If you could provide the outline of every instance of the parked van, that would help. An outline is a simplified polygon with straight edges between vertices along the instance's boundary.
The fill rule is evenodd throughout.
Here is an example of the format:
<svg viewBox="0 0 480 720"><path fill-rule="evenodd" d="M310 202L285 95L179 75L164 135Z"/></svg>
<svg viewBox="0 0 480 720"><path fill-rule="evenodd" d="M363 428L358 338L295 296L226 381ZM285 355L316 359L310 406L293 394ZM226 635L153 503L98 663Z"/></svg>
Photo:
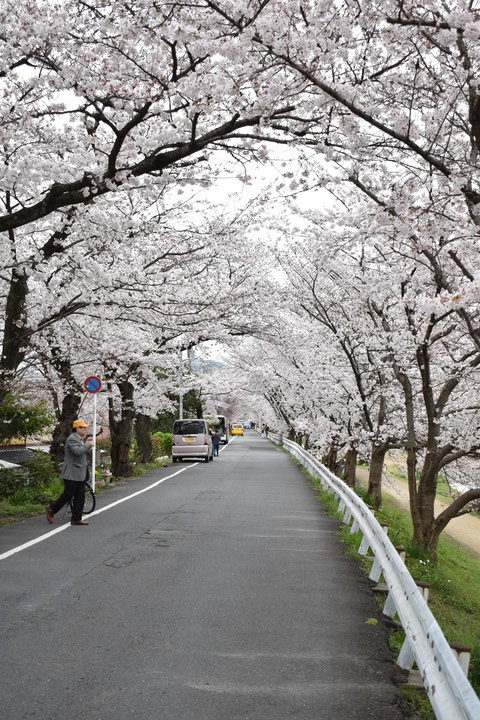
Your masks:
<svg viewBox="0 0 480 720"><path fill-rule="evenodd" d="M206 463L213 459L213 449L210 432L207 421L203 419L192 419L177 420L174 424L172 436L172 461L176 462L185 458L203 458Z"/></svg>

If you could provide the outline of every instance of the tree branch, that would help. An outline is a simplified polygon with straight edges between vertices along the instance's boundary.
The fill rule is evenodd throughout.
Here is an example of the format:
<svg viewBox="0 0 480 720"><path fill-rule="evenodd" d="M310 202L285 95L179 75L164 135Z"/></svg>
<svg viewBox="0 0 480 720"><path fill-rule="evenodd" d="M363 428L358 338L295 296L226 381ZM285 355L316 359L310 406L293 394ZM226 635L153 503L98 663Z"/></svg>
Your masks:
<svg viewBox="0 0 480 720"><path fill-rule="evenodd" d="M449 521L458 516L458 513L469 503L473 500L480 498L480 488L475 488L464 493L454 500L435 520L436 526L442 530L445 528Z"/></svg>

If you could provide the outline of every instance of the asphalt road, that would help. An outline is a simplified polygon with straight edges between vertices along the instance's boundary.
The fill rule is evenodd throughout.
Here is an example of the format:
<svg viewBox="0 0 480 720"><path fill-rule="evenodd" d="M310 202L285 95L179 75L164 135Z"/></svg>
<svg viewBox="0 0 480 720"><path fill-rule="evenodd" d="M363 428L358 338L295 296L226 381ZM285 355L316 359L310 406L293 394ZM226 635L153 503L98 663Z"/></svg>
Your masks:
<svg viewBox="0 0 480 720"><path fill-rule="evenodd" d="M69 527L7 557L4 553L51 531L44 517L33 518L0 531L1 669L0 678L1 716L7 720L27 719L128 720L133 718L171 720L274 720L360 719L395 720L405 717L398 690L392 682L393 668L382 623L372 626L365 620L379 616L369 585L336 536L337 523L325 515L308 480L286 455L252 431L230 443L213 463L186 463L159 470L99 496L99 509L166 478L162 483L91 518L89 527ZM54 529L62 528L63 522L57 515Z"/></svg>

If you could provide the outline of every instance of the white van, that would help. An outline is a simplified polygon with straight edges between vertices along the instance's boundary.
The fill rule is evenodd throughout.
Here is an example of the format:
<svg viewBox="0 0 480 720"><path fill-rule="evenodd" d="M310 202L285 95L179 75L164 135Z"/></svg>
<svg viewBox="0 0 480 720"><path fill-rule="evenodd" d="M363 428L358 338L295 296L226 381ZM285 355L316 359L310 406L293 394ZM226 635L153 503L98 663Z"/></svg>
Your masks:
<svg viewBox="0 0 480 720"><path fill-rule="evenodd" d="M174 424L172 435L172 459L174 463L185 458L203 458L205 462L213 461L213 449L209 427L207 421L202 419L192 419L177 420Z"/></svg>

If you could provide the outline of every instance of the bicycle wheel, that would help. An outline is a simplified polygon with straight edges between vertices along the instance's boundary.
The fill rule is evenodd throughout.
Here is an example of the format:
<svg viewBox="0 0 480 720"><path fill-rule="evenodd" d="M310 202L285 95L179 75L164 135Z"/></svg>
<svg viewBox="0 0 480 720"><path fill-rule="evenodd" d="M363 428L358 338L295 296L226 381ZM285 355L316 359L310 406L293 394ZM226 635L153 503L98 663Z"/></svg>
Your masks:
<svg viewBox="0 0 480 720"><path fill-rule="evenodd" d="M96 498L90 485L87 482L85 494L85 499L83 511L83 514L90 514L95 509L96 503Z"/></svg>
<svg viewBox="0 0 480 720"><path fill-rule="evenodd" d="M86 483L85 492L85 498L83 510L83 514L90 514L95 509L96 503L96 498L91 487L89 483ZM69 503L71 512L73 512L73 498Z"/></svg>

